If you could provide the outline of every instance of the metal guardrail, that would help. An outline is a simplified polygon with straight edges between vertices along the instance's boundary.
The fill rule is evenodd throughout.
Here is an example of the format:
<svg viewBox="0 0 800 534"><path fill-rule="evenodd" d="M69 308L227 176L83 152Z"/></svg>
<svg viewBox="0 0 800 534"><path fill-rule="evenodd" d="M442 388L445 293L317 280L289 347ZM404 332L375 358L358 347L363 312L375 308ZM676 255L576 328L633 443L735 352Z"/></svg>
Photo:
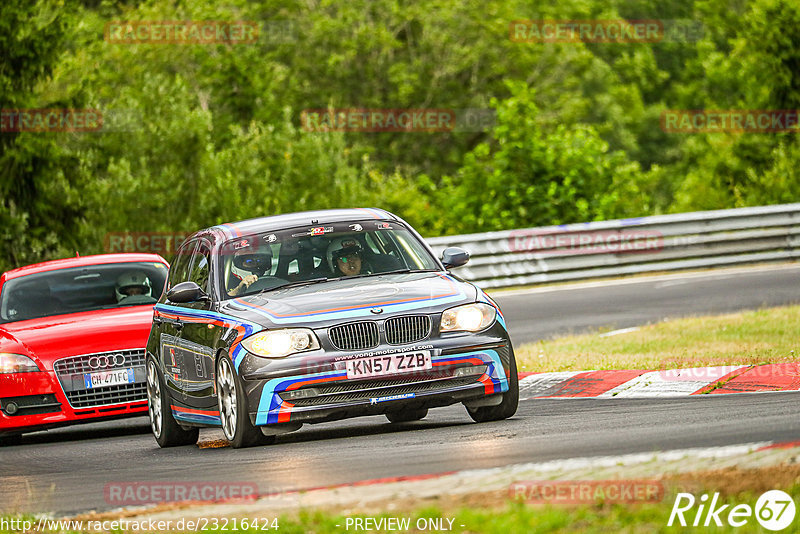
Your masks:
<svg viewBox="0 0 800 534"><path fill-rule="evenodd" d="M484 288L500 287L617 276L647 272L719 267L760 262L797 260L800 256L800 203L688 213L463 235L428 238L428 242L438 255L448 246L457 246L468 250L472 257L467 265L453 271L460 276Z"/></svg>

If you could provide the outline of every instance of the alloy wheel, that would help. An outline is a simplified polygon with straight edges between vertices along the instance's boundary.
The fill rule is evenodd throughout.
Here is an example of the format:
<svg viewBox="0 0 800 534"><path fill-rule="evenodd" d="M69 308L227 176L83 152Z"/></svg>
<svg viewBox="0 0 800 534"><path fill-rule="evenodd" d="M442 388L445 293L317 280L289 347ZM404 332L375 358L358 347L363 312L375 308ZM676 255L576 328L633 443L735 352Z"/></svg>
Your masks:
<svg viewBox="0 0 800 534"><path fill-rule="evenodd" d="M221 421L224 434L228 440L233 440L236 432L237 418L237 395L235 378L229 362L227 359L220 360L217 382L218 388L218 397Z"/></svg>
<svg viewBox="0 0 800 534"><path fill-rule="evenodd" d="M157 438L161 436L163 420L162 407L161 391L159 378L155 367L155 363L151 360L147 366L147 387L148 409L151 425L153 433Z"/></svg>

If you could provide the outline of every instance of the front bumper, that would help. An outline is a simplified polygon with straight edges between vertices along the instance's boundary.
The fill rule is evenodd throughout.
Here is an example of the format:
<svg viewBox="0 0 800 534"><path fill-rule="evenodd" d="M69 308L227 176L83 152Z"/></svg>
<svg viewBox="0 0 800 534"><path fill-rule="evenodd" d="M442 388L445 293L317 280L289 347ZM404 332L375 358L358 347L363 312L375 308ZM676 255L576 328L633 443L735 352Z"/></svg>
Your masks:
<svg viewBox="0 0 800 534"><path fill-rule="evenodd" d="M310 423L330 421L364 415L377 415L401 409L431 408L496 396L508 390L508 374L511 351L508 338L468 336L431 346L433 369L409 374L398 374L357 380L347 379L344 359L339 359L320 372L319 362L302 372L266 379L259 379L256 372L243 376L250 406L256 409L250 415L252 422L259 426L290 423ZM297 391L307 392L307 396L297 398ZM470 345L464 346L465 340L471 341Z"/></svg>
<svg viewBox="0 0 800 534"><path fill-rule="evenodd" d="M28 432L77 423L139 415L147 412L146 400L84 408L73 408L68 400L54 371L10 374L0 374L0 435Z"/></svg>

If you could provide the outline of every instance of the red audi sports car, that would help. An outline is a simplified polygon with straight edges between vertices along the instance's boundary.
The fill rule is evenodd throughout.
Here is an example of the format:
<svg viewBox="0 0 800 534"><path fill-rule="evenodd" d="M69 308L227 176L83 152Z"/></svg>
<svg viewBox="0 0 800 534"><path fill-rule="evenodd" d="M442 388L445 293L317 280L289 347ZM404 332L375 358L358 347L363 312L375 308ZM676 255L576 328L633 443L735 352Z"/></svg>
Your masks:
<svg viewBox="0 0 800 534"><path fill-rule="evenodd" d="M28 266L6 272L0 277L0 442L16 442L22 433L64 425L147 413L145 351L153 315L153 306L162 294L169 266L161 256L153 254L108 254L51 261Z"/></svg>

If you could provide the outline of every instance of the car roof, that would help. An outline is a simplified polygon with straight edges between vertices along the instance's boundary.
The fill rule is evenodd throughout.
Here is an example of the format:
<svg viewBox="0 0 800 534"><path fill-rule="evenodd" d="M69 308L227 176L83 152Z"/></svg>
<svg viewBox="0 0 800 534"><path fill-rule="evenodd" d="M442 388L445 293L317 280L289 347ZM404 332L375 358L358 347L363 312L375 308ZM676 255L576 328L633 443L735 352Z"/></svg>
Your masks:
<svg viewBox="0 0 800 534"><path fill-rule="evenodd" d="M43 262L22 267L5 272L0 277L0 282L11 279L32 274L68 268L106 264L134 262L157 262L169 265L166 260L158 254L138 253L117 253L113 254L107 254L68 258Z"/></svg>
<svg viewBox="0 0 800 534"><path fill-rule="evenodd" d="M349 209L340 209L318 210L284 214L250 219L236 222L218 225L199 232L195 235L211 232L220 235L224 239L231 239L242 236L265 232L274 231L301 226L322 225L330 223L369 219L398 221L399 218L387 211L375 208L353 208Z"/></svg>

